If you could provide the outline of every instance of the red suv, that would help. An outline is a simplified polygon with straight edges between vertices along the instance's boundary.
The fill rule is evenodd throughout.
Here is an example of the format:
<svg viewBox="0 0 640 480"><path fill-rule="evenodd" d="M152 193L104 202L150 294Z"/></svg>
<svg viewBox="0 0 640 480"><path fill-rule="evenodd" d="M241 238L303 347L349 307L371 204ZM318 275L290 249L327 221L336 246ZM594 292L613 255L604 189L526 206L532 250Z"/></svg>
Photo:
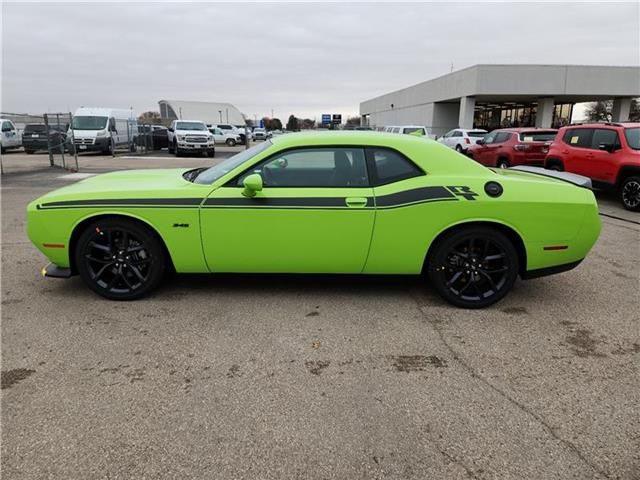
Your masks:
<svg viewBox="0 0 640 480"><path fill-rule="evenodd" d="M550 144L555 138L558 131L553 129L525 128L509 128L495 130L487 134L470 147L467 153L473 159L486 166L504 168L519 165L533 165L542 166Z"/></svg>
<svg viewBox="0 0 640 480"><path fill-rule="evenodd" d="M590 177L595 187L612 187L618 190L622 204L627 210L640 211L640 123L601 123L592 124L573 125L561 128L557 137L550 147L545 160L545 167L549 169L562 170Z"/></svg>

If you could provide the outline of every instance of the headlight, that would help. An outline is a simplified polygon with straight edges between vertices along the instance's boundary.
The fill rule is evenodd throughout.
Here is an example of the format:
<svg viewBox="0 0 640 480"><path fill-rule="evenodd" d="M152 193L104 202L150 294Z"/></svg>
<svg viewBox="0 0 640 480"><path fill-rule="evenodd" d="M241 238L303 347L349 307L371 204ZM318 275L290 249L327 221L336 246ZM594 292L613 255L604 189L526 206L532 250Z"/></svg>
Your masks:
<svg viewBox="0 0 640 480"><path fill-rule="evenodd" d="M184 136L182 135L176 135L178 141L182 141L184 140Z"/></svg>
<svg viewBox="0 0 640 480"><path fill-rule="evenodd" d="M98 131L97 135L96 133L96 137L103 137L107 136L107 132L104 130L100 131Z"/></svg>

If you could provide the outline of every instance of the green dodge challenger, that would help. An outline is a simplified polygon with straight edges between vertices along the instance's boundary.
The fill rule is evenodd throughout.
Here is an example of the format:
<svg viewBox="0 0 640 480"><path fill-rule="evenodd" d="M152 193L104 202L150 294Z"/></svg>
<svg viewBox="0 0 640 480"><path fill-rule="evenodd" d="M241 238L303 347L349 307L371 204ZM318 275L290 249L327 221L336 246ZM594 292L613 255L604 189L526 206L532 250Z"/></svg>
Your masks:
<svg viewBox="0 0 640 480"><path fill-rule="evenodd" d="M198 273L239 272L268 273L425 274L441 297L454 305L467 308L481 308L500 300L512 287L518 275L525 279L569 270L581 262L599 237L600 225L597 206L588 178L530 167L491 170L438 143L414 136L363 132L285 134L224 160L211 168L122 171L95 176L44 195L28 205L28 233L31 240L52 263L43 269L44 276L63 277L79 274L88 287L108 299L129 300L142 297L158 285L167 271Z"/></svg>

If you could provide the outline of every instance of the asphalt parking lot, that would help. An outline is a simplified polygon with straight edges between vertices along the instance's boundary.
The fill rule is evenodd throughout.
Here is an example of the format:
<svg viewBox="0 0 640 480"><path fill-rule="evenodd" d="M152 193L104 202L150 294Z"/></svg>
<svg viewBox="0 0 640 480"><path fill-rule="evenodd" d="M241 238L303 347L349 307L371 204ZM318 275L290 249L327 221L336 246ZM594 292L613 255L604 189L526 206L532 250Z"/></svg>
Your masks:
<svg viewBox="0 0 640 480"><path fill-rule="evenodd" d="M599 242L582 265L567 274L517 283L513 292L496 306L478 312L455 309L442 302L420 279L277 276L175 276L150 298L130 303L109 302L89 292L77 277L67 280L43 279L39 273L46 260L28 241L25 231L25 206L31 199L71 181L62 170L49 168L46 156L15 153L4 155L2 185L2 467L7 479L59 478L231 478L262 479L308 478L369 479L507 478L538 479L640 479L640 215L624 211L610 195L598 194L604 227ZM205 166L244 147L219 148L216 158L176 158L161 152L148 159L81 155L80 172L97 173L114 169Z"/></svg>

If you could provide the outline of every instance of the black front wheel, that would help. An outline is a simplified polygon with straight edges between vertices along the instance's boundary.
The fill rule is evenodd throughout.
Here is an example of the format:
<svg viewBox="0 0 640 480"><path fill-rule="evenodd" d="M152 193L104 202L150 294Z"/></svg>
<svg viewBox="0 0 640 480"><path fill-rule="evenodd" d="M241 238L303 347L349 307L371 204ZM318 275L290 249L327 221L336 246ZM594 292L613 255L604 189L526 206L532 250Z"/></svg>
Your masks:
<svg viewBox="0 0 640 480"><path fill-rule="evenodd" d="M75 254L76 267L80 276L90 289L107 299L116 300L133 300L144 296L158 286L164 275L166 259L160 240L144 225L128 219L107 219L90 224L79 237Z"/></svg>
<svg viewBox="0 0 640 480"><path fill-rule="evenodd" d="M502 299L511 289L517 277L519 265L517 252L510 240L499 231L486 227L468 227L453 232L440 239L433 247L428 259L427 271L429 279L435 289L446 301L456 306L466 308L481 308L486 307Z"/></svg>
<svg viewBox="0 0 640 480"><path fill-rule="evenodd" d="M632 211L640 211L640 177L628 177L621 183L620 192L620 199L625 209Z"/></svg>

